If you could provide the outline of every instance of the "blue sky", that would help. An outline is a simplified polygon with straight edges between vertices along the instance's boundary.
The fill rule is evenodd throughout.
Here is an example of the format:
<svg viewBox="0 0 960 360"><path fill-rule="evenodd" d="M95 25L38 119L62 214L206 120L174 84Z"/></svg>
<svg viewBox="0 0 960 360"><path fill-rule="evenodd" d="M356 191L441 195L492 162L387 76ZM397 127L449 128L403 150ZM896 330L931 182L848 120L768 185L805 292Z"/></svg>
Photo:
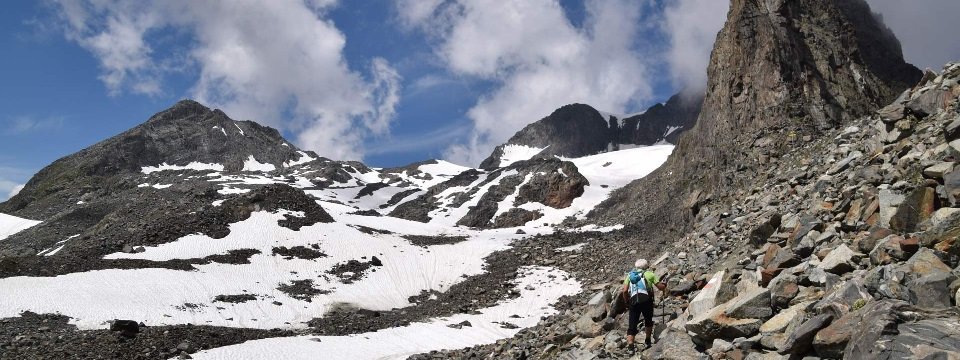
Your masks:
<svg viewBox="0 0 960 360"><path fill-rule="evenodd" d="M136 125L182 98L192 98L224 110L234 119L251 119L278 128L291 142L335 159L360 159L374 166L394 166L430 158L443 158L463 164L475 164L521 127L568 103L584 102L609 112L632 113L666 99L680 88L702 86L712 41L724 19L727 3L713 0L370 0L362 1L306 0L255 1L251 0L176 0L152 2L133 0L12 0L0 14L0 142L0 199L48 163ZM893 0L870 0L904 42L908 60L935 68L960 52L954 44L931 44L922 40L946 30L952 22L921 19L959 6L955 0L931 0L906 7Z"/></svg>

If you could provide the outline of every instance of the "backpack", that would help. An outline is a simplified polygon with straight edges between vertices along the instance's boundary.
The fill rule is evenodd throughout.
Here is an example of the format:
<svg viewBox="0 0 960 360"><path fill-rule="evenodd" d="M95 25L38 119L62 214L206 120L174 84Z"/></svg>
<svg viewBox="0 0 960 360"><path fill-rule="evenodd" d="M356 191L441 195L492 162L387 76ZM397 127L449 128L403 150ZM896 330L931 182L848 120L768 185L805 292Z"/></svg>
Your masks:
<svg viewBox="0 0 960 360"><path fill-rule="evenodd" d="M629 292L631 305L635 305L647 302L651 299L649 286L644 275L643 277L644 271L632 270L628 276L629 282Z"/></svg>

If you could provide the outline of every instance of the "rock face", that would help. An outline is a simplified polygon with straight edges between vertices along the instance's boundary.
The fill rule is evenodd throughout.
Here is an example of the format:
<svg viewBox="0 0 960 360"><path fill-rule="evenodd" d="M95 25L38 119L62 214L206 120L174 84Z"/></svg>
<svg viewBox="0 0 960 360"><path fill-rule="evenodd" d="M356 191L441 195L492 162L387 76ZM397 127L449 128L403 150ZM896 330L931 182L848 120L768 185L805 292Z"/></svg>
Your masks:
<svg viewBox="0 0 960 360"><path fill-rule="evenodd" d="M498 146L491 155L480 164L480 168L491 169L501 166L500 161L505 145L522 145L544 149L539 155L554 155L568 157L580 157L618 149L620 144L643 145L651 145L661 141L675 143L682 132L694 126L703 99L702 95L676 94L663 104L656 104L643 113L625 118L618 118L612 115L606 118L600 112L588 105L582 104L572 104L561 107L545 118L528 125L518 132L503 145Z"/></svg>
<svg viewBox="0 0 960 360"><path fill-rule="evenodd" d="M688 221L690 212L697 213L699 199L708 198L712 189L719 184L731 186L724 171L748 158L744 143L763 148L761 155L771 158L789 150L792 141L799 141L802 134L815 134L871 112L887 104L920 78L921 72L903 60L900 44L888 29L876 20L864 0L842 1L815 0L779 1L732 0L726 24L717 37L708 69L708 86L702 109L695 126L681 136L677 148L666 164L652 174L619 190L595 212L597 219L609 219L613 222L663 222L681 225ZM768 139L742 138L743 133L776 131ZM683 202L687 193L694 197L692 201Z"/></svg>

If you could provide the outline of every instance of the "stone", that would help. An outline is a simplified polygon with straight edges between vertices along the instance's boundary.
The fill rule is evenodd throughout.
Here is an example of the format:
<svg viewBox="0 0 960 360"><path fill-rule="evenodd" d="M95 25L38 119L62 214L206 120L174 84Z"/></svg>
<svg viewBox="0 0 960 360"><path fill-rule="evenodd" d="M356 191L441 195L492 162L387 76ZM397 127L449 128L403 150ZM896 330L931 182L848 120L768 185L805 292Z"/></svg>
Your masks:
<svg viewBox="0 0 960 360"><path fill-rule="evenodd" d="M921 187L916 189L907 196L891 218L889 223L891 229L903 232L912 232L917 229L917 225L929 219L935 210L936 194L935 189L928 187Z"/></svg>
<svg viewBox="0 0 960 360"><path fill-rule="evenodd" d="M654 359L699 359L702 355L696 350L696 346L692 340L691 336L684 331L680 331L672 329L668 329L661 335L653 346L644 354L647 358Z"/></svg>
<svg viewBox="0 0 960 360"><path fill-rule="evenodd" d="M785 308L790 302L799 292L798 278L791 274L781 274L772 281L768 287L770 292L772 306L776 308Z"/></svg>
<svg viewBox="0 0 960 360"><path fill-rule="evenodd" d="M728 316L740 319L766 319L772 316L773 312L771 308L770 291L765 288L758 288L741 293L730 302L725 313Z"/></svg>
<svg viewBox="0 0 960 360"><path fill-rule="evenodd" d="M705 345L710 344L713 340L718 338L727 339L733 339L739 337L749 337L757 333L763 321L756 319L737 319L726 316L725 314L731 302L727 302L716 307L706 312L694 317L685 324L684 328L692 334L694 342Z"/></svg>
<svg viewBox="0 0 960 360"><path fill-rule="evenodd" d="M956 326L960 320L955 317L930 319L903 322L897 321L905 317L906 310L901 306L879 313L871 318L865 316L861 326L861 330L854 334L843 353L845 359L878 359L882 360L903 359L955 359L960 358L960 326Z"/></svg>
<svg viewBox="0 0 960 360"><path fill-rule="evenodd" d="M911 302L918 307L925 309L936 310L950 308L952 298L950 288L951 284L959 278L950 272L935 272L923 276L908 282L907 287L909 289Z"/></svg>
<svg viewBox="0 0 960 360"><path fill-rule="evenodd" d="M865 302L873 299L861 279L855 278L844 282L829 291L825 297L813 305L811 308L820 314L831 314L834 318L838 318L849 312L859 302Z"/></svg>
<svg viewBox="0 0 960 360"><path fill-rule="evenodd" d="M828 326L818 331L813 340L812 346L819 357L841 359L845 348L853 334L859 331L863 315L862 314L868 310L864 309L862 311L852 312L845 315L834 321Z"/></svg>
<svg viewBox="0 0 960 360"><path fill-rule="evenodd" d="M781 311L762 324L759 330L761 334L783 333L798 325L802 322L805 311L804 311L811 303L801 303L799 304L793 305Z"/></svg>
<svg viewBox="0 0 960 360"><path fill-rule="evenodd" d="M943 178L944 191L946 192L950 204L955 207L960 206L960 171L952 171L945 174ZM957 146L956 152L960 155L960 140L956 140L950 143L952 145L956 144Z"/></svg>
<svg viewBox="0 0 960 360"><path fill-rule="evenodd" d="M817 332L830 324L833 318L832 314L821 314L808 319L799 326L789 335L781 348L777 349L778 353L783 354L806 354L810 349Z"/></svg>
<svg viewBox="0 0 960 360"><path fill-rule="evenodd" d="M794 253L775 244L771 244L767 249L761 261L761 265L763 268L770 269L785 268L794 266L800 263L800 261Z"/></svg>
<svg viewBox="0 0 960 360"><path fill-rule="evenodd" d="M750 232L749 238L753 244L758 246L764 244L767 240L781 225L781 216L778 214L774 214L765 222Z"/></svg>
<svg viewBox="0 0 960 360"><path fill-rule="evenodd" d="M114 320L110 325L110 330L117 332L122 336L128 338L132 338L136 336L140 331L140 325L138 322L131 320Z"/></svg>
<svg viewBox="0 0 960 360"><path fill-rule="evenodd" d="M827 171L827 175L834 175L848 168L852 162L862 157L863 153L859 151L855 151L843 159L837 162Z"/></svg>
<svg viewBox="0 0 960 360"><path fill-rule="evenodd" d="M827 272L823 269L814 267L815 268L808 269L806 273L808 280L812 283L818 286L825 288L831 288L835 285L840 281L840 276Z"/></svg>
<svg viewBox="0 0 960 360"><path fill-rule="evenodd" d="M725 271L719 271L709 280L689 304L688 309L690 316L695 317L705 313L717 306L717 296L720 290L725 275Z"/></svg>
<svg viewBox="0 0 960 360"><path fill-rule="evenodd" d="M822 269L828 272L840 275L846 273L855 269L855 253L845 245L841 244L832 250L830 252L821 262L817 267Z"/></svg>
<svg viewBox="0 0 960 360"><path fill-rule="evenodd" d="M899 206L904 202L905 196L897 193L891 190L881 190L878 195L879 215L879 224L883 227L889 226L890 221L896 212ZM960 180L959 176L957 180Z"/></svg>
<svg viewBox="0 0 960 360"><path fill-rule="evenodd" d="M960 139L960 116L955 118L955 119L945 126L944 131L944 135L947 141L951 141L955 140Z"/></svg>
<svg viewBox="0 0 960 360"><path fill-rule="evenodd" d="M878 242L874 249L868 254L872 264L877 265L885 265L897 261L902 261L906 260L916 252L919 248L919 240L915 238L906 239L897 235L891 235Z"/></svg>
<svg viewBox="0 0 960 360"><path fill-rule="evenodd" d="M800 220L797 226L791 234L790 241L791 244L795 244L798 240L802 238L812 231L816 231L821 232L824 230L823 226L823 222L817 218L813 216L803 216Z"/></svg>
<svg viewBox="0 0 960 360"><path fill-rule="evenodd" d="M923 175L929 178L936 179L943 179L944 175L952 171L954 167L954 162L941 162L934 165L928 167L923 170Z"/></svg>
<svg viewBox="0 0 960 360"><path fill-rule="evenodd" d="M905 263L901 267L905 273L911 274L915 279L935 272L950 272L951 268L944 263L931 249L923 248L918 251Z"/></svg>

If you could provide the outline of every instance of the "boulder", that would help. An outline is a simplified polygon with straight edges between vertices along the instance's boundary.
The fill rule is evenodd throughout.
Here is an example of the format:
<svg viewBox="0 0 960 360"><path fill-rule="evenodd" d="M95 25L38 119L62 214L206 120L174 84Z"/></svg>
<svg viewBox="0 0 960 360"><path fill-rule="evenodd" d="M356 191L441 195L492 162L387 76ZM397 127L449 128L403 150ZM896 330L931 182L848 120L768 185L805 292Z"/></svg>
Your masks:
<svg viewBox="0 0 960 360"><path fill-rule="evenodd" d="M835 285L840 282L840 276L830 273L829 273L822 269L815 267L807 270L806 275L809 282L823 288L831 288Z"/></svg>
<svg viewBox="0 0 960 360"><path fill-rule="evenodd" d="M914 278L922 277L932 273L943 272L950 272L951 268L944 263L934 252L935 251L927 248L922 248L915 253L908 261L901 266L902 270Z"/></svg>
<svg viewBox="0 0 960 360"><path fill-rule="evenodd" d="M899 308L870 319L865 316L861 326L861 330L854 334L844 351L844 359L878 359L882 360L903 359L960 359L960 318L952 317L901 322L910 318L904 308Z"/></svg>
<svg viewBox="0 0 960 360"><path fill-rule="evenodd" d="M695 317L705 313L712 309L718 305L717 297L724 279L725 271L719 271L712 277L695 297L690 302L688 309L690 316Z"/></svg>
<svg viewBox="0 0 960 360"><path fill-rule="evenodd" d="M804 354L809 352L815 336L817 332L830 324L833 318L832 314L821 314L808 319L799 326L789 335L781 348L777 349L778 353L783 354Z"/></svg>
<svg viewBox="0 0 960 360"><path fill-rule="evenodd" d="M692 339L686 332L670 329L661 334L654 346L645 353L646 358L657 359L684 360L685 359L698 359L702 355L696 350L696 346L693 342Z"/></svg>
<svg viewBox="0 0 960 360"><path fill-rule="evenodd" d="M800 259L792 252L775 244L771 244L767 248L761 261L761 266L766 269L775 269L791 267L800 263Z"/></svg>
<svg viewBox="0 0 960 360"><path fill-rule="evenodd" d="M133 320L114 320L110 325L110 331L118 332L120 336L128 338L134 338L140 331L141 324Z"/></svg>
<svg viewBox="0 0 960 360"><path fill-rule="evenodd" d="M953 162L941 162L934 165L928 167L923 170L923 175L929 178L940 180L942 180L945 174L953 170L954 164Z"/></svg>
<svg viewBox="0 0 960 360"><path fill-rule="evenodd" d="M706 312L694 317L685 324L685 329L692 334L694 342L707 346L715 339L719 338L726 339L734 339L740 337L749 337L757 333L763 321L756 319L737 319L729 317L725 314L731 301L720 305Z"/></svg>
<svg viewBox="0 0 960 360"><path fill-rule="evenodd" d="M890 221L896 212L899 206L904 202L905 196L897 193L891 190L881 190L878 195L879 207L879 218L878 220L881 227L885 227L889 226ZM959 176L957 180L960 180ZM957 185L960 185L959 181Z"/></svg>
<svg viewBox="0 0 960 360"><path fill-rule="evenodd" d="M937 197L935 189L930 187L921 187L916 189L907 196L899 206L891 218L889 224L891 229L903 232L914 232L919 224L929 219L935 210L935 204Z"/></svg>
<svg viewBox="0 0 960 360"><path fill-rule="evenodd" d="M872 264L877 265L885 265L897 261L902 261L906 260L916 252L919 248L919 240L915 238L906 239L897 235L892 235L883 239L877 243L873 250L870 251L869 256Z"/></svg>
<svg viewBox="0 0 960 360"><path fill-rule="evenodd" d="M955 207L960 206L960 171L952 171L945 174L943 178L944 189L951 205ZM956 144L958 148L954 151L960 152L960 140L955 140L951 142L951 146Z"/></svg>
<svg viewBox="0 0 960 360"><path fill-rule="evenodd" d="M770 300L773 307L780 308L786 307L794 297L796 297L799 291L798 278L791 274L781 274L772 281L768 287L770 294Z"/></svg>
<svg viewBox="0 0 960 360"><path fill-rule="evenodd" d="M768 220L750 232L749 238L755 246L759 246L765 243L770 236L781 226L781 216L778 214L774 214Z"/></svg>
<svg viewBox="0 0 960 360"><path fill-rule="evenodd" d="M956 275L946 271L930 273L908 282L907 287L910 293L910 302L920 308L933 310L950 308L952 299L950 288L951 284L958 279Z"/></svg>
<svg viewBox="0 0 960 360"><path fill-rule="evenodd" d="M846 314L833 322L828 326L820 330L815 336L812 345L818 356L825 358L841 359L846 346L853 334L859 331L863 315L866 309L862 309L858 311ZM877 304L875 301L868 306Z"/></svg>
<svg viewBox="0 0 960 360"><path fill-rule="evenodd" d="M770 291L765 288L757 288L741 293L730 302L725 313L728 316L740 319L766 319L772 316L773 312L771 308Z"/></svg>
<svg viewBox="0 0 960 360"><path fill-rule="evenodd" d="M834 274L843 274L855 269L855 258L856 254L845 245L842 244L830 251L830 252L821 262L817 267Z"/></svg>
<svg viewBox="0 0 960 360"><path fill-rule="evenodd" d="M801 303L789 307L781 311L762 324L759 330L761 334L783 333L788 331L801 323L805 313L805 310L811 303Z"/></svg>
<svg viewBox="0 0 960 360"><path fill-rule="evenodd" d="M839 318L848 313L855 307L864 305L873 299L861 279L855 278L846 281L831 290L824 298L817 302L811 308L819 314L830 314L835 318Z"/></svg>
<svg viewBox="0 0 960 360"><path fill-rule="evenodd" d="M875 348L885 335L897 332L897 324L899 320L899 313L909 306L906 302L891 300L883 300L865 306L859 313L859 322L857 326L857 330L851 333L843 352L843 359L875 359L884 350Z"/></svg>

